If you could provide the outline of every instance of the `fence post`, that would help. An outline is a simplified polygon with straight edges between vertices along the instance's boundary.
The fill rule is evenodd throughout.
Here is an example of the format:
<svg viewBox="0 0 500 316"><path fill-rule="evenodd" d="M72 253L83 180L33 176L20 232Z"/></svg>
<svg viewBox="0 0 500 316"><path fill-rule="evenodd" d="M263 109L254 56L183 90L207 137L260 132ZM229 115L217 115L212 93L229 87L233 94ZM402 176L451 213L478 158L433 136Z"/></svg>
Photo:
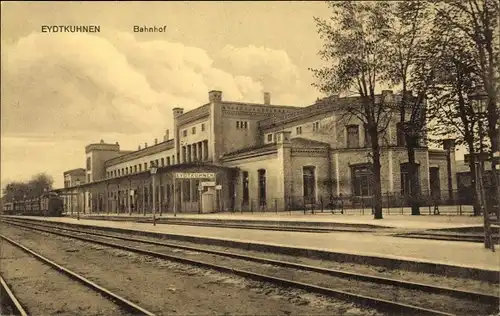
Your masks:
<svg viewBox="0 0 500 316"><path fill-rule="evenodd" d="M321 209L321 213L323 213L324 209L323 203L323 199L321 195L320 198L320 203Z"/></svg>
<svg viewBox="0 0 500 316"><path fill-rule="evenodd" d="M341 202L341 214L344 214L344 201L342 195L342 194L339 195Z"/></svg>
<svg viewBox="0 0 500 316"><path fill-rule="evenodd" d="M390 210L391 206L390 201L390 196L389 191L387 191L387 195L388 211L388 215L390 215Z"/></svg>
<svg viewBox="0 0 500 316"><path fill-rule="evenodd" d="M251 200L250 205L250 209L253 214L253 200Z"/></svg>
<svg viewBox="0 0 500 316"><path fill-rule="evenodd" d="M361 197L361 201L362 211L362 215L364 215L364 199L365 198Z"/></svg>
<svg viewBox="0 0 500 316"><path fill-rule="evenodd" d="M303 198L303 206L304 216L306 213L306 205L305 198Z"/></svg>
<svg viewBox="0 0 500 316"><path fill-rule="evenodd" d="M275 211L277 215L278 212L277 199L275 199L274 201L275 207Z"/></svg>

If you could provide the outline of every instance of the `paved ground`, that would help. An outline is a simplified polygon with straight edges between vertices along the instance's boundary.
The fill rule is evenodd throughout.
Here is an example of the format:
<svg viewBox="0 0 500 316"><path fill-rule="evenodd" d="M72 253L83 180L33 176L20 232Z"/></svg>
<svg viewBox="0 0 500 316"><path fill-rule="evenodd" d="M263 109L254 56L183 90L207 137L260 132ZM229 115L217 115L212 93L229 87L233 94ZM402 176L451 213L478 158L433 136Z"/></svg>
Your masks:
<svg viewBox="0 0 500 316"><path fill-rule="evenodd" d="M372 215L368 214L363 215L357 214L338 214L327 213L303 214L303 212L280 212L276 213L272 212L236 213L224 212L226 213L198 214L177 214L176 219L206 219L229 220L239 220L243 221L247 220L270 221L297 221L314 223L315 222L343 223L348 224L364 224L416 230L423 229L436 229L479 226L483 226L483 218L470 216L427 215L417 216L390 214L391 215L384 214L384 220L374 220ZM145 217L141 215L134 213L130 216L129 214L122 214L110 213L109 216L132 217ZM96 216L108 216L108 214L80 214L81 217ZM155 215L160 218L173 218L173 213L168 213L161 216ZM151 217L151 214L147 214L146 217ZM75 212L72 216L76 216Z"/></svg>
<svg viewBox="0 0 500 316"><path fill-rule="evenodd" d="M68 218L54 218L32 217L39 220L74 223L97 226L113 227L156 232L235 240L243 242L251 242L330 251L409 260L430 262L492 270L500 270L500 255L485 249L481 243L455 242L391 237L369 233L350 233L346 232L324 233L308 233L269 231L223 228L176 225L158 224L154 226L149 223L125 222ZM375 221L369 216L361 217L357 216L325 215L303 216L287 214L289 220L305 220L312 218L338 219L344 222L349 220L367 223L378 222L400 224L417 223L430 226L445 226L453 224L452 226L476 224L481 219L462 217L456 217L450 218L433 216L426 219L422 217L417 219L405 217L389 217L382 221ZM205 214L204 217L234 217L243 215L229 214ZM272 218L270 214L260 216L267 219ZM283 215L277 217L282 219L287 218ZM254 214L253 218L257 218L260 214ZM200 215L183 215L188 217Z"/></svg>

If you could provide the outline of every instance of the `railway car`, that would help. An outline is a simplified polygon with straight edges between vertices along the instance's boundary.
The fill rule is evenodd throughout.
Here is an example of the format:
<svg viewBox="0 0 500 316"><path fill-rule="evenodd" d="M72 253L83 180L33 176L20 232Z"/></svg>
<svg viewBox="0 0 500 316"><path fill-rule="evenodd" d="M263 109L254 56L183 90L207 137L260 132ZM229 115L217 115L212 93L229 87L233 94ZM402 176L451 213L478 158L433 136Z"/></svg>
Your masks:
<svg viewBox="0 0 500 316"><path fill-rule="evenodd" d="M11 215L14 214L14 203L12 202L5 202L7 203L3 203L3 214L7 215Z"/></svg>
<svg viewBox="0 0 500 316"><path fill-rule="evenodd" d="M48 216L55 217L62 216L63 208L63 200L57 194L53 193L47 193L37 198L28 199L20 200L16 200L12 202L12 206L4 207L4 213L11 215L43 216Z"/></svg>

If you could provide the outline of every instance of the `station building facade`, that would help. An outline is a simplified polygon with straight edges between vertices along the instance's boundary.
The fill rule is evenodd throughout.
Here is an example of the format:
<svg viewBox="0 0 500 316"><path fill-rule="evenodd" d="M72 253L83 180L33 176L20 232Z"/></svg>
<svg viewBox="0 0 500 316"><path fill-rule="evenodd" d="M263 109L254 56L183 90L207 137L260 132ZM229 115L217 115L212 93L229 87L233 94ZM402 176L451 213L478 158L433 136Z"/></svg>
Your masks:
<svg viewBox="0 0 500 316"><path fill-rule="evenodd" d="M271 95L265 92L262 104L224 101L221 91L209 91L208 103L188 112L178 107L173 109L173 127L165 131L162 141L155 140L151 146L145 144L134 151L121 151L118 143L108 144L103 141L86 146L85 182L60 189L76 199L79 209L85 212L150 212L154 205L156 212L198 212L254 210L285 210L302 206L307 203L317 203L320 199L341 195L364 200L372 195L372 182L369 139L361 121L354 116L346 115L344 104L356 104L357 98L339 98L335 96L319 100L307 107L271 105ZM416 152L420 191L433 192L446 199L446 188L456 190L454 142L446 141L444 150L431 150L423 140ZM381 138L382 191L389 193L408 193L407 156L399 126L399 118L396 114ZM398 102L400 96L385 90L378 98ZM158 168L155 174L151 174L151 165Z"/></svg>

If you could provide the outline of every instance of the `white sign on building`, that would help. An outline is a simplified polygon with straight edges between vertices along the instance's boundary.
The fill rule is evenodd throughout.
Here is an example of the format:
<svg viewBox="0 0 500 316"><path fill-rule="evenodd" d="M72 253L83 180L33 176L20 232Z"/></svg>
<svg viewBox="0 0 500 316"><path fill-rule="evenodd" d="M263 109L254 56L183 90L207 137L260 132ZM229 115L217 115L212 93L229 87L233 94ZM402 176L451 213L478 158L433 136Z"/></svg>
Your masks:
<svg viewBox="0 0 500 316"><path fill-rule="evenodd" d="M200 179L215 178L217 174L213 173L175 173L175 178L180 179Z"/></svg>

